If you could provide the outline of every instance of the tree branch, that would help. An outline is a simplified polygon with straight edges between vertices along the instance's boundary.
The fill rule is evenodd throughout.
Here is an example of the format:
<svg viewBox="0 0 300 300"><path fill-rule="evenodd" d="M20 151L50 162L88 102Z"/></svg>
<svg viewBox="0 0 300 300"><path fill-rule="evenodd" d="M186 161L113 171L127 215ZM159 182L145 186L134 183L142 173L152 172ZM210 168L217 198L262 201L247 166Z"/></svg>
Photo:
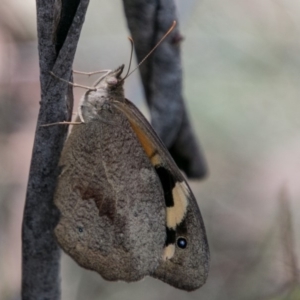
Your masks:
<svg viewBox="0 0 300 300"><path fill-rule="evenodd" d="M150 110L152 125L167 147L179 167L191 178L200 178L205 176L207 172L206 162L193 132L185 107L184 101L182 95L182 71L179 45L182 38L180 34L177 26L174 30L167 38L144 63L140 68L141 75L146 97ZM135 42L135 48L137 56L139 62L143 59L170 27L173 21L177 19L175 5L173 1L169 0L152 0L148 1L140 0L123 0L125 13L127 18L128 26Z"/></svg>
<svg viewBox="0 0 300 300"><path fill-rule="evenodd" d="M31 163L22 228L22 299L60 299L59 261L60 257L60 251L54 239L53 230L58 219L58 213L53 204L53 196L55 188L57 175L57 166L61 150L67 134L67 126L40 127L40 125L70 119L73 103L72 89L66 83L55 78L48 73L52 70L58 77L68 80L72 79L72 64L89 0L76 1L68 0L59 1L49 0L37 0L37 20L41 91L41 99Z"/></svg>

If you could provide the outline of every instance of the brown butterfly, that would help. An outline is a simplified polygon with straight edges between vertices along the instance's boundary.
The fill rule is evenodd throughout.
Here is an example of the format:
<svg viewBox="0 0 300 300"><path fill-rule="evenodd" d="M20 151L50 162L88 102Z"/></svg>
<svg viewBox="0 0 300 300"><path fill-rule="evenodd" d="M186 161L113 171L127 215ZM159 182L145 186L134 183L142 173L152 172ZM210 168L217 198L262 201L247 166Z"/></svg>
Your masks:
<svg viewBox="0 0 300 300"><path fill-rule="evenodd" d="M62 151L59 165L61 170L57 185L54 201L60 212L60 219L55 229L56 238L61 247L82 267L98 272L104 279L113 280L137 281L148 275L161 280L177 288L190 291L201 287L207 279L209 267L209 249L203 220L195 198L188 184L164 145L144 116L124 95L122 73L124 65L113 71L109 71L96 82L95 86L87 91L81 100L76 121Z"/></svg>

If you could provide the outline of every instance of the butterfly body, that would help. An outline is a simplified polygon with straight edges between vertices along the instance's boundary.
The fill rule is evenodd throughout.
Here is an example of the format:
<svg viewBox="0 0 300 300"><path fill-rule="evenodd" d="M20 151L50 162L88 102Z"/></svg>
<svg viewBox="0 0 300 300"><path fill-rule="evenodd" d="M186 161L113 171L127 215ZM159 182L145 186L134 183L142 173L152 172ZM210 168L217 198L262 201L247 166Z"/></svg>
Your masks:
<svg viewBox="0 0 300 300"><path fill-rule="evenodd" d="M120 76L123 70L123 66L103 76L97 83L95 90L88 91L83 97L80 104L78 120L85 123L73 127L64 147L60 161L61 172L58 181L54 201L60 212L60 220L55 229L56 238L63 249L78 263L85 268L97 271L104 279L113 280L137 281L147 275L155 277L181 289L193 290L205 283L208 273L209 251L203 221L196 201L184 178L151 126L133 104L124 98L123 82Z"/></svg>

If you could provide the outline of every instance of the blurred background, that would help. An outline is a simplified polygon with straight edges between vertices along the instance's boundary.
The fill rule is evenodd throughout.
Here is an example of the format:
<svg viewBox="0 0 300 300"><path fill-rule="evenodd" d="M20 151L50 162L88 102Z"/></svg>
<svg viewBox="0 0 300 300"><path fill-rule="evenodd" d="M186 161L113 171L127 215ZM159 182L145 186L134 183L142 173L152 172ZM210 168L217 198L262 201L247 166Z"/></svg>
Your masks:
<svg viewBox="0 0 300 300"><path fill-rule="evenodd" d="M223 0L177 0L181 32L185 39L182 44L182 56L184 75L184 94L195 131L203 147L210 171L207 180L190 183L199 203L206 226L211 250L211 269L207 283L200 290L190 293L180 291L150 277L136 283L104 282L98 274L81 269L70 258L63 254L62 261L62 300L97 299L225 299L300 299L299 276L300 234L300 2L296 0L255 0L249 1ZM21 264L21 224L31 155L40 97L35 15L35 1L1 0L0 7L0 300L20 300ZM129 34L123 12L122 1L93 0L90 4L75 59L74 69L85 71L116 68L123 63L128 64L130 48L127 38ZM140 82L139 75L136 71L125 83L126 96L138 105L148 117ZM76 76L75 82L88 83L87 78ZM76 90L76 102L85 91Z"/></svg>

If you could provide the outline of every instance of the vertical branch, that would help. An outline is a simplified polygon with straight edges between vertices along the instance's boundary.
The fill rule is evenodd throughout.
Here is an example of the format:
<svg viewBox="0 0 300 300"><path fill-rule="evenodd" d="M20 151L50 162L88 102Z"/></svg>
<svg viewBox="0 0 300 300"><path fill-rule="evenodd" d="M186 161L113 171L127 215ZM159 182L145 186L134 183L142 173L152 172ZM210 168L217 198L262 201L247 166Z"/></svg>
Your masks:
<svg viewBox="0 0 300 300"><path fill-rule="evenodd" d="M190 178L200 178L206 175L207 171L206 162L196 139L187 114L182 94L182 70L180 52L180 42L182 38L177 26L167 38L140 68L141 75L147 101L150 111L153 127L166 145L177 164ZM170 0L152 0L148 1L138 0L123 0L125 13L127 18L128 26L135 41L135 48L137 56L139 62L143 59L165 33L169 28L173 20L177 20L175 4Z"/></svg>
<svg viewBox="0 0 300 300"><path fill-rule="evenodd" d="M27 190L22 229L22 299L60 299L60 281L59 276L60 262L60 251L54 239L53 230L58 218L58 214L52 202L57 176L57 166L60 154L67 132L67 126L40 127L40 125L70 119L73 102L72 91L65 82L58 80L48 73L52 70L58 77L71 80L72 65L77 45L89 0L56 0L37 0L37 19L38 41L40 68L41 95L40 108L35 136Z"/></svg>

